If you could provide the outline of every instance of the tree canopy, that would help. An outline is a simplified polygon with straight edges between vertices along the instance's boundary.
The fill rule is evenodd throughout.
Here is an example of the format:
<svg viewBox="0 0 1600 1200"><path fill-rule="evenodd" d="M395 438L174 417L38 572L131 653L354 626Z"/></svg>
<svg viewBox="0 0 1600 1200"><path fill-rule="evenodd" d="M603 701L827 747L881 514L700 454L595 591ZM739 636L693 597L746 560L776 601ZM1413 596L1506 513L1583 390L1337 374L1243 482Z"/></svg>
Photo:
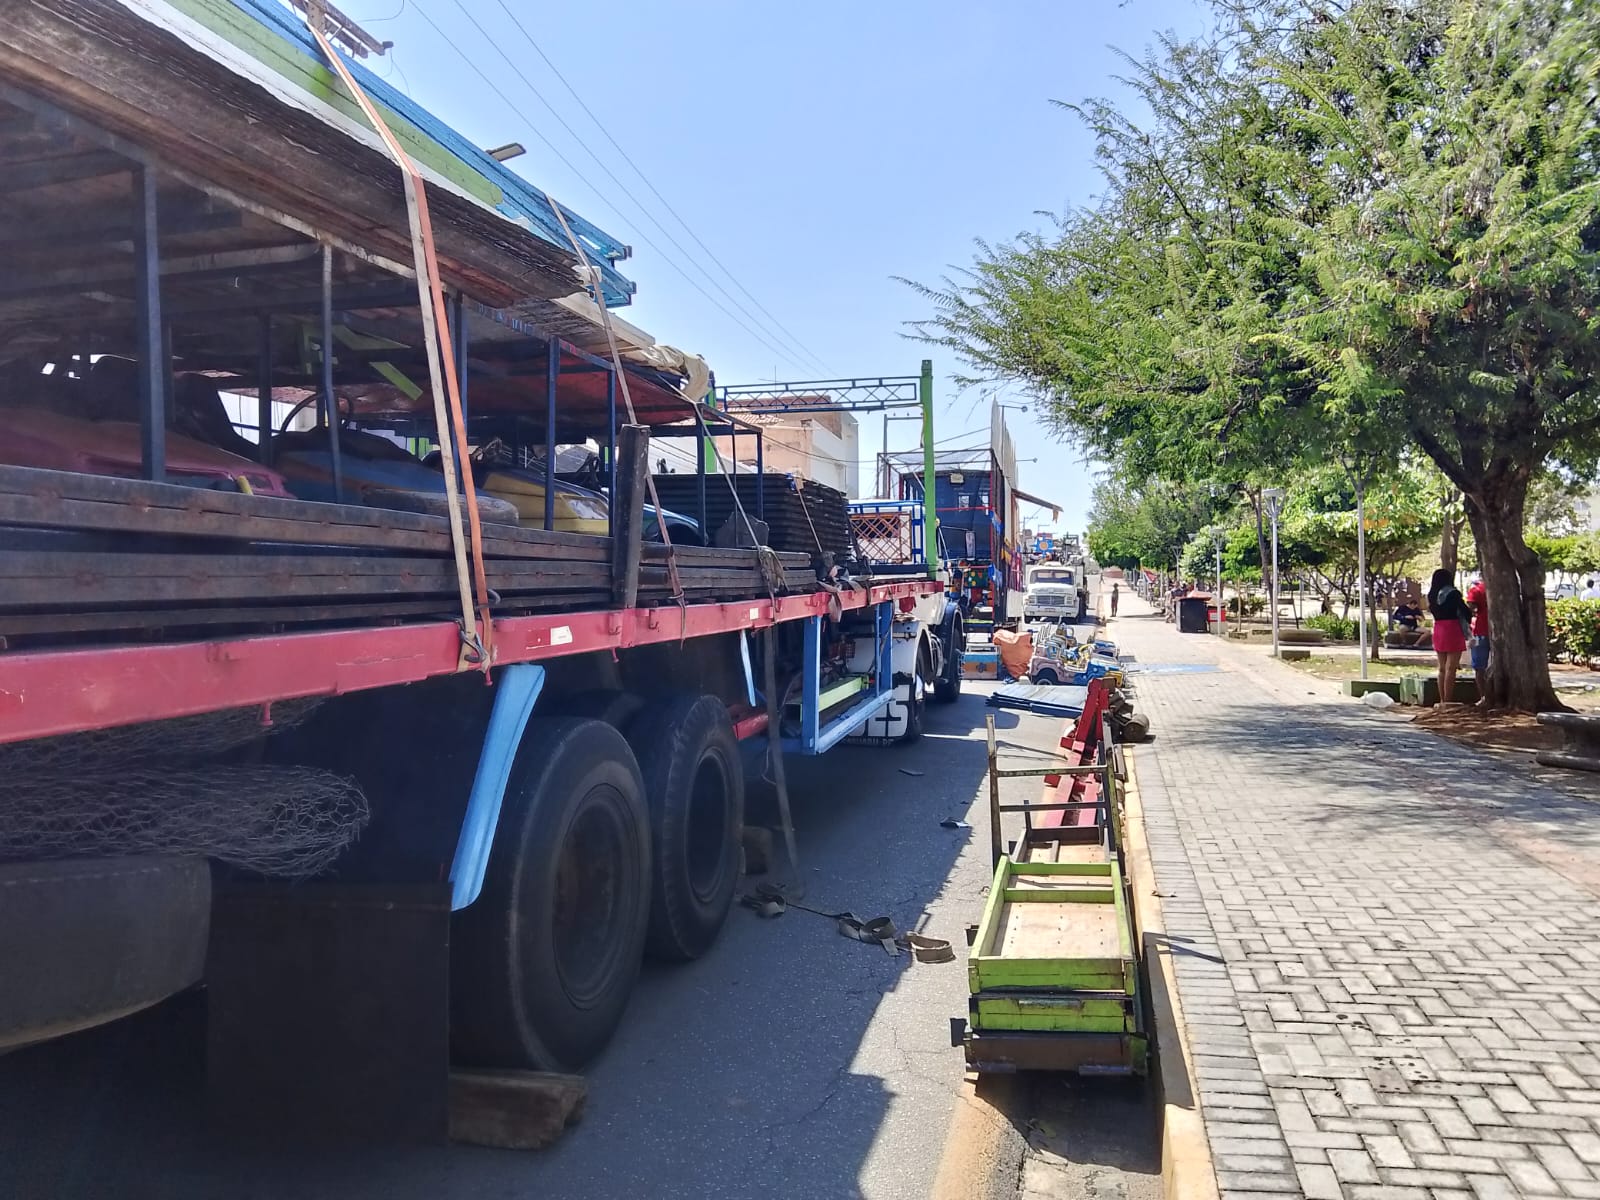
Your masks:
<svg viewBox="0 0 1600 1200"><path fill-rule="evenodd" d="M1600 454L1600 228L1600 7L1567 0L1355 0L1346 6L1282 4L1269 22L1225 13L1214 36L1192 43L1170 39L1131 68L1131 82L1150 113L1137 119L1105 100L1071 106L1095 133L1105 186L1097 204L1062 215L1050 231L980 248L970 269L922 291L935 308L917 334L957 352L974 379L1019 379L1043 402L1050 420L1142 477L1237 484L1330 464L1361 480L1385 473L1416 447L1460 490L1488 589L1496 659L1486 686L1491 699L1527 708L1555 706L1545 658L1542 567L1522 535L1530 482L1544 466L1584 473Z"/></svg>

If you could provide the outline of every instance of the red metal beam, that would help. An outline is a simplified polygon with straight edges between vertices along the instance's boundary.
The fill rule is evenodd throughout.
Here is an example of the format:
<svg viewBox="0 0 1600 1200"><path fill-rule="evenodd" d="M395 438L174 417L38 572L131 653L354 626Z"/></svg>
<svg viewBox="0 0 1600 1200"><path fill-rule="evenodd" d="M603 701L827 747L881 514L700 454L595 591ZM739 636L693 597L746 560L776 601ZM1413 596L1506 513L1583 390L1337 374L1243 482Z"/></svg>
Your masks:
<svg viewBox="0 0 1600 1200"><path fill-rule="evenodd" d="M458 626L447 621L407 626L311 632L180 643L0 654L0 744L310 696L330 695L413 682L458 671ZM773 625L827 612L828 593L729 603L505 618L495 621L494 645L496 665L545 660L580 653L619 649ZM891 599L936 593L941 585L931 580L904 580L841 594L840 603L847 610Z"/></svg>

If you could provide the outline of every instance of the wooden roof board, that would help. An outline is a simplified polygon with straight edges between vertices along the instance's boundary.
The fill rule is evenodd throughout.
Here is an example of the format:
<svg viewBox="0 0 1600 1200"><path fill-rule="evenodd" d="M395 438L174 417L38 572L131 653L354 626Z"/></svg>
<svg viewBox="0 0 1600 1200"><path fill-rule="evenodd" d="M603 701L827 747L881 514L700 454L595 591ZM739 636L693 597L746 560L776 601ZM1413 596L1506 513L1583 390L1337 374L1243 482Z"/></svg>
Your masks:
<svg viewBox="0 0 1600 1200"><path fill-rule="evenodd" d="M0 0L0 20L7 32L0 44L0 79L89 120L196 179L277 209L316 228L404 264L412 258L400 170L384 154L249 81L167 31L154 27L119 4L105 2ZM446 282L489 304L506 305L532 297L555 298L575 290L574 256L456 191L431 181L427 187L441 269Z"/></svg>

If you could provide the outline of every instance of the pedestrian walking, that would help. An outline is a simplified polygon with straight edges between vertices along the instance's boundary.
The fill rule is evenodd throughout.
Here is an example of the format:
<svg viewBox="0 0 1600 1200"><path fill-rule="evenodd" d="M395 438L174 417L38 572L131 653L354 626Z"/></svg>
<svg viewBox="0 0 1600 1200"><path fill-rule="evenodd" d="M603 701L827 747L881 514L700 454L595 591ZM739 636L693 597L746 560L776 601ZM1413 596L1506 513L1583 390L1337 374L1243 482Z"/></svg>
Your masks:
<svg viewBox="0 0 1600 1200"><path fill-rule="evenodd" d="M1594 580L1591 578L1585 580L1585 588L1580 594L1579 598L1585 600L1595 600L1600 599L1600 588L1597 588Z"/></svg>
<svg viewBox="0 0 1600 1200"><path fill-rule="evenodd" d="M1113 582L1110 599L1110 613L1113 618L1117 616L1119 600L1119 583Z"/></svg>
<svg viewBox="0 0 1600 1200"><path fill-rule="evenodd" d="M1474 675L1479 676L1488 671L1490 659L1490 632L1486 590L1481 575L1474 575L1466 593L1465 600L1472 612L1470 631L1470 659Z"/></svg>
<svg viewBox="0 0 1600 1200"><path fill-rule="evenodd" d="M1454 703L1454 686L1462 653L1466 651L1472 612L1454 581L1454 572L1440 568L1433 573L1428 594L1428 608L1434 619L1432 638L1438 662L1439 703Z"/></svg>

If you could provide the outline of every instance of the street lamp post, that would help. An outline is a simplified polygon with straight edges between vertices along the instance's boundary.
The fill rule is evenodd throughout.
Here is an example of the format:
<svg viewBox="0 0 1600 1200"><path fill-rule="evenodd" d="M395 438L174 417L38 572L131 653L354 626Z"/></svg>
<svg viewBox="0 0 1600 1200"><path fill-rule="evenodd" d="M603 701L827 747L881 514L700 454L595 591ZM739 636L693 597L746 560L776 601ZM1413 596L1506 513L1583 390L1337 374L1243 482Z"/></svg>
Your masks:
<svg viewBox="0 0 1600 1200"><path fill-rule="evenodd" d="M1279 657L1279 599L1280 593L1278 563L1278 525L1286 490L1279 488L1263 488L1262 497L1270 519L1272 540L1270 588L1272 651L1273 658Z"/></svg>
<svg viewBox="0 0 1600 1200"><path fill-rule="evenodd" d="M1222 556L1225 540L1222 532L1216 532L1213 536L1216 559L1216 595L1217 633L1219 637L1224 636L1224 604L1223 587Z"/></svg>
<svg viewBox="0 0 1600 1200"><path fill-rule="evenodd" d="M1364 509L1364 481L1358 477L1355 482L1357 510L1358 570L1358 589L1360 629L1359 644L1361 660L1360 665L1360 677L1364 682L1368 677L1368 649L1369 632L1368 621L1368 591Z"/></svg>

